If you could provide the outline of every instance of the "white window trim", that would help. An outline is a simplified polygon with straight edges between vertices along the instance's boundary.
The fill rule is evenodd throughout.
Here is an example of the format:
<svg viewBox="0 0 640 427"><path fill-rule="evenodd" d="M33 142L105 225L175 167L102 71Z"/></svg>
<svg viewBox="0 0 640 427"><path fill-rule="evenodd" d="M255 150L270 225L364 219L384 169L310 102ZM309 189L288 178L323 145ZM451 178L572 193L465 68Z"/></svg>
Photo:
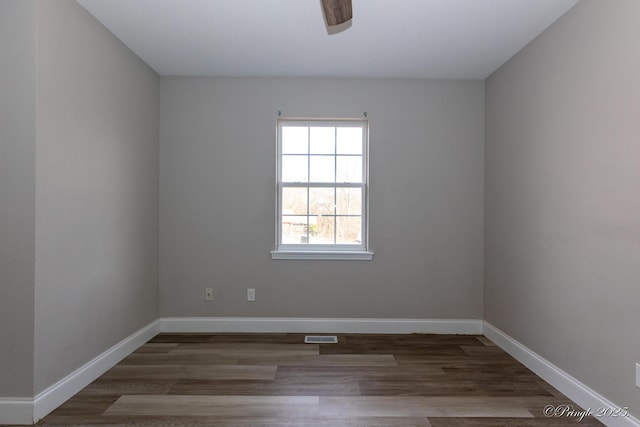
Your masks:
<svg viewBox="0 0 640 427"><path fill-rule="evenodd" d="M276 195L276 236L275 249L271 251L271 258L275 260L345 260L349 261L364 260L373 260L374 253L369 250L369 223L368 219L369 201L368 189L369 181L369 121L365 118L321 118L313 119L291 118L278 118L276 125L277 142L276 153L276 181L275 185ZM365 123L363 128L365 133L363 149L363 178L364 182L362 186L358 185L363 191L362 229L363 241L361 245L293 245L281 244L281 188L286 186L281 183L281 135L280 128L283 123L295 123L308 126L319 123L339 125L350 122ZM333 186L340 187L342 183L337 183Z"/></svg>
<svg viewBox="0 0 640 427"><path fill-rule="evenodd" d="M366 260L372 260L375 253L368 251L322 251L314 250L308 251L294 250L273 250L271 254L272 259L283 260L349 260L353 261Z"/></svg>

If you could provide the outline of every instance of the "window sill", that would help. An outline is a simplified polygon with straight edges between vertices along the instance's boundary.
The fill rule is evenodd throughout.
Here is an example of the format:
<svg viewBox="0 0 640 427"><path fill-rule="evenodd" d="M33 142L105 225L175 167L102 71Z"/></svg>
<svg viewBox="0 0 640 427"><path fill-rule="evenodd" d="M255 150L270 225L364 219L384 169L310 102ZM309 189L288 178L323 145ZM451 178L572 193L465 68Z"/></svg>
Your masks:
<svg viewBox="0 0 640 427"><path fill-rule="evenodd" d="M271 258L279 260L356 260L369 261L373 259L374 252L362 251L291 251L275 250L271 252Z"/></svg>

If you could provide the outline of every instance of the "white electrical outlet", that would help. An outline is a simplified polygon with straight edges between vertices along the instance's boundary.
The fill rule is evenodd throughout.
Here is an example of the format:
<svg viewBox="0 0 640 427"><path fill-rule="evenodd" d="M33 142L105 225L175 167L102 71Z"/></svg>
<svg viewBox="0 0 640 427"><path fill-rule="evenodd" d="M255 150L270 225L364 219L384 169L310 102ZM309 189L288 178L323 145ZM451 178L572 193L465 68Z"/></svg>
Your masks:
<svg viewBox="0 0 640 427"><path fill-rule="evenodd" d="M635 365L636 369L636 373L635 377L636 379L635 383L636 387L640 388L640 363L636 363Z"/></svg>
<svg viewBox="0 0 640 427"><path fill-rule="evenodd" d="M205 291L205 300L209 301L213 300L213 288L206 288Z"/></svg>
<svg viewBox="0 0 640 427"><path fill-rule="evenodd" d="M247 291L247 301L255 301L255 289L253 288L248 288Z"/></svg>

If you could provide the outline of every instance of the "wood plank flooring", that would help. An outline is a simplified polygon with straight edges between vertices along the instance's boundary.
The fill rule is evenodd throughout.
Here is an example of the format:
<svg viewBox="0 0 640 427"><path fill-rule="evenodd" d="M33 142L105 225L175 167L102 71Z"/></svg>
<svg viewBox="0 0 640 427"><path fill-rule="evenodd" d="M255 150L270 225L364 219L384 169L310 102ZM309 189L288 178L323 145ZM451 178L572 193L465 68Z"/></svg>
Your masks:
<svg viewBox="0 0 640 427"><path fill-rule="evenodd" d="M482 336L454 335L391 335L355 334L338 335L338 344L303 344L303 334L162 334L155 337L38 423L43 426L147 426L282 427L407 427L411 426L454 427L483 426L501 427L574 426L600 426L599 420L590 417L580 420L576 417L545 417L543 411L546 405L572 405L578 411L578 406Z"/></svg>

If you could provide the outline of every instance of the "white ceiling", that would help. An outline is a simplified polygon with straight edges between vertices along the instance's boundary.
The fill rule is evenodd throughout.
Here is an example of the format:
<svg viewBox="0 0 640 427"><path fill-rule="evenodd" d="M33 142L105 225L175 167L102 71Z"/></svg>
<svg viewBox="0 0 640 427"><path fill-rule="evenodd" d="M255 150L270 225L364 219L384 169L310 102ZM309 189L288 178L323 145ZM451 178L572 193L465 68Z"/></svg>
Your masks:
<svg viewBox="0 0 640 427"><path fill-rule="evenodd" d="M484 79L533 39L575 4L579 0L353 0L353 17L352 27L338 34L328 35L324 22L320 0L77 0L120 39L161 75L263 76L300 77L305 76L346 77Z"/></svg>

